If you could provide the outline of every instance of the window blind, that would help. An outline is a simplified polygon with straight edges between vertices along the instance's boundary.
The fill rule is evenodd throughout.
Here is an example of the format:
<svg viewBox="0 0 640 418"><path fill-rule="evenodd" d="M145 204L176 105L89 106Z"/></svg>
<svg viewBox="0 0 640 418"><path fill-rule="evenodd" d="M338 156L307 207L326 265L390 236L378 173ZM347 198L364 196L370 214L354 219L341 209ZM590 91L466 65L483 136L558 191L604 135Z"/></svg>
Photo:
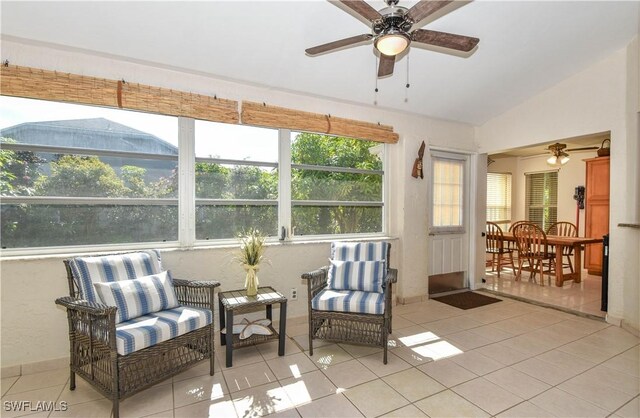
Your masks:
<svg viewBox="0 0 640 418"><path fill-rule="evenodd" d="M398 143L399 135L393 132L393 127L389 126L342 118L329 115L301 111L259 103L243 101L241 115L242 123L251 125L274 128L284 128L296 131L303 131L355 138L386 143Z"/></svg>
<svg viewBox="0 0 640 418"><path fill-rule="evenodd" d="M487 173L487 220L499 224L509 224L511 221L511 205L512 177L511 173Z"/></svg>
<svg viewBox="0 0 640 418"><path fill-rule="evenodd" d="M1 65L0 70L0 91L1 95L112 107L153 113L170 116L181 116L216 122L231 123L238 123L239 118L236 101L221 98L126 82L72 74L13 65Z"/></svg>
<svg viewBox="0 0 640 418"><path fill-rule="evenodd" d="M526 178L526 196L525 207L527 220L536 224L546 231L550 225L557 221L557 202L558 174L557 170L552 172L546 172L525 174Z"/></svg>

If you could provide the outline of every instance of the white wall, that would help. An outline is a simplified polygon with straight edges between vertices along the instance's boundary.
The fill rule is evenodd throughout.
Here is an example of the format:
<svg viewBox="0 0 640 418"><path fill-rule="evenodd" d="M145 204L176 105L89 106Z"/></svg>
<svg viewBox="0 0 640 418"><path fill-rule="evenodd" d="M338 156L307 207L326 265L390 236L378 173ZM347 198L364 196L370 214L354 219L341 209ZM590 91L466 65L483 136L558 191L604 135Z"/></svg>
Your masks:
<svg viewBox="0 0 640 418"><path fill-rule="evenodd" d="M636 330L640 327L640 319L638 315L638 273L640 266L638 247L638 231L618 227L618 223L631 222L638 217L634 208L628 204L629 200L636 202L638 198L637 178L637 127L627 129L636 117L636 97L628 98L629 90L638 94L637 84L633 84L638 75L637 38L632 44L601 61L489 121L477 129L477 139L481 153L537 144L556 138L565 138L606 131L611 131L611 181L610 248L609 321L621 320ZM634 111L628 110L630 102Z"/></svg>
<svg viewBox="0 0 640 418"><path fill-rule="evenodd" d="M390 236L401 238L392 240L392 266L399 268L399 282L396 288L398 297L411 298L427 294L427 279L426 250L427 246L426 201L427 179L417 180L409 176L421 140L431 145L474 151L474 128L467 125L387 111L373 106L362 106L215 79L201 74L194 74L70 50L3 39L2 44L3 59L7 59L13 64L146 84L238 100L250 100L303 110L392 125L401 137L398 144L388 146L389 161L388 174L390 185L389 190ZM63 310L54 306L53 300L68 293L61 255L28 259L3 259L0 268L2 280L1 306L2 320L2 367L64 357L68 355L67 321ZM306 295L299 274L326 264L329 251L329 243L279 244L269 247L267 255L273 265L260 271L260 282L285 291L295 286L299 291L299 300L289 305L289 317L306 315ZM242 286L242 272L230 262L231 247L162 252L165 264L181 277L220 280L223 288L228 290Z"/></svg>

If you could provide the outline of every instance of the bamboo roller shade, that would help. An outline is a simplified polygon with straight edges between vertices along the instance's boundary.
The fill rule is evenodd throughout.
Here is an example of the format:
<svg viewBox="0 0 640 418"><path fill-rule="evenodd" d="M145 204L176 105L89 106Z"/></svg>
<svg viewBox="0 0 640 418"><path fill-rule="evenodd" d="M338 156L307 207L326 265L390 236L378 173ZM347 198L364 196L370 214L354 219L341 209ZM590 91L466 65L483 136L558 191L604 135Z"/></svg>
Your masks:
<svg viewBox="0 0 640 418"><path fill-rule="evenodd" d="M350 137L386 143L398 143L399 135L393 132L393 127L354 120L335 117L328 115L300 111L252 102L242 101L241 119L243 124L277 128L284 128Z"/></svg>
<svg viewBox="0 0 640 418"><path fill-rule="evenodd" d="M238 123L239 119L236 101L138 84L31 68L12 65L1 65L0 70L0 94L4 95L113 107L176 116L181 116L223 123Z"/></svg>

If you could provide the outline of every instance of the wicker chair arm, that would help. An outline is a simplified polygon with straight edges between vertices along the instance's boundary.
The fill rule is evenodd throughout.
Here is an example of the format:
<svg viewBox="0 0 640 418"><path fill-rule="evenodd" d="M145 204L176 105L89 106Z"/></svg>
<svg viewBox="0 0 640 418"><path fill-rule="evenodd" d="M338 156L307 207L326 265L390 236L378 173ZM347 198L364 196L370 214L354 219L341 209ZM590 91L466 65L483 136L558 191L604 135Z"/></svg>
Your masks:
<svg viewBox="0 0 640 418"><path fill-rule="evenodd" d="M220 286L220 282L216 281L200 281L192 280L178 279L174 278L173 280L174 286L178 287L180 286L184 286L192 288L210 288L208 287L214 288Z"/></svg>
<svg viewBox="0 0 640 418"><path fill-rule="evenodd" d="M113 306L109 306L99 303L89 301L68 296L56 299L55 303L67 308L67 315L69 323L69 330L70 336L77 336L82 335L93 344L96 344L114 352L116 348L115 335L115 317L117 308Z"/></svg>
<svg viewBox="0 0 640 418"><path fill-rule="evenodd" d="M389 269L384 281L386 283L397 283L397 269L393 268L389 268Z"/></svg>
<svg viewBox="0 0 640 418"><path fill-rule="evenodd" d="M302 279L308 280L321 279L325 279L327 278L328 270L328 266L326 266L319 269L310 272L304 273L301 275Z"/></svg>
<svg viewBox="0 0 640 418"><path fill-rule="evenodd" d="M116 313L117 307L109 306L96 302L91 302L83 299L79 299L69 296L57 298L54 302L58 305L64 306L65 308L89 314L94 316L105 317L109 316L112 312Z"/></svg>
<svg viewBox="0 0 640 418"><path fill-rule="evenodd" d="M220 282L216 281L202 281L178 279L173 278L173 281L179 303L183 305L209 309L213 312L215 307L214 292L216 287L220 286Z"/></svg>
<svg viewBox="0 0 640 418"><path fill-rule="evenodd" d="M309 272L301 274L301 278L307 280L308 294L310 303L311 299L317 295L321 290L325 288L327 284L328 272L329 267L326 266L319 269Z"/></svg>

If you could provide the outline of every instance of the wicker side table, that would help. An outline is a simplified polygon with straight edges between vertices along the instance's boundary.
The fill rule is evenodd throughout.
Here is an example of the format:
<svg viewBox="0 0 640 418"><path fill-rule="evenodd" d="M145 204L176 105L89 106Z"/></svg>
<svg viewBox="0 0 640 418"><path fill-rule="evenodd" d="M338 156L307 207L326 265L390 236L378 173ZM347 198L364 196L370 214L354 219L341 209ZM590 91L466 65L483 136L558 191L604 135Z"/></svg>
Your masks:
<svg viewBox="0 0 640 418"><path fill-rule="evenodd" d="M279 330L277 333L272 325L268 325L273 335L259 335L255 334L244 340L240 340L239 335L231 333L232 338L227 338L226 334L220 332L221 345L226 345L226 367L232 367L232 362L233 348L247 346L265 342L279 338L278 353L279 356L283 356L285 351L286 317L287 299L283 295L275 290L271 287L259 287L257 295L251 297L246 295L246 289L241 289L218 293L219 305L220 328L233 329L233 319L234 315L254 311L264 306L266 311L266 318L272 321L272 310L273 304L280 304L280 311Z"/></svg>

